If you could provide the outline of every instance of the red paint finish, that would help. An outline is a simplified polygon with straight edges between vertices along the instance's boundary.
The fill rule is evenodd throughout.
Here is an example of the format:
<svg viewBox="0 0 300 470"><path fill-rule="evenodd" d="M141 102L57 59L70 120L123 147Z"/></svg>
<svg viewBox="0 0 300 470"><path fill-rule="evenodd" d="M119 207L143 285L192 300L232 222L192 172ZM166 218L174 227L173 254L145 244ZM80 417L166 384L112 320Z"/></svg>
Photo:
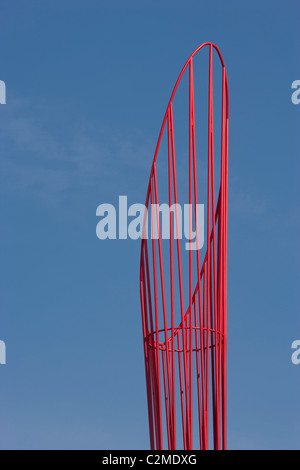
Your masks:
<svg viewBox="0 0 300 470"><path fill-rule="evenodd" d="M176 83L167 108L159 136L151 171L146 200L146 208L151 204L151 217L157 221L158 237L154 238L154 228L152 227L152 240L141 239L140 289L150 437L150 445L152 449L226 449L227 393L227 229L228 173L228 115L229 109L227 76L223 60L218 48L213 43L205 43L196 49L184 66ZM182 242L173 235L179 234L178 188L175 146L176 139L173 110L173 101L179 84L186 70L188 74L188 149L187 178L190 234L194 220L197 243L199 239L199 223L196 209L200 185L205 173L207 193L206 214L206 252L201 265L200 249L185 252L188 275L184 278ZM209 48L208 86L208 142L206 155L196 153L196 126L202 124L195 119L195 97L194 56L205 47ZM165 186L168 190L168 202L170 207L175 203L175 213L170 212L170 241L162 240L158 207L152 206L159 203L159 193L157 159L164 134L167 139ZM216 53L221 65L221 88L219 92L221 108L218 114L220 139L219 158L215 161L214 102L214 69L213 58ZM202 158L205 164L202 168L202 179L197 175L197 165ZM215 183L216 162L219 166L220 181Z"/></svg>

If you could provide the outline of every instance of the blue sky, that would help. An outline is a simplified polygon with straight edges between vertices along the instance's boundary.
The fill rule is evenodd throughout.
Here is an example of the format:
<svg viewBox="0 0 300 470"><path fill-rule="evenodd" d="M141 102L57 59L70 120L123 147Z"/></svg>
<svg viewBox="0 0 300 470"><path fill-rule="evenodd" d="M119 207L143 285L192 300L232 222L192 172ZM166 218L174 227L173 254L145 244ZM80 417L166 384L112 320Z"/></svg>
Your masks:
<svg viewBox="0 0 300 470"><path fill-rule="evenodd" d="M111 449L148 448L147 415L138 281L140 243L135 241L100 241L96 236L96 207L103 202L116 203L120 194L128 195L129 203L144 202L150 167L163 115L175 81L187 57L201 43L212 40L220 47L227 67L230 91L228 322L229 355L228 360L228 442L230 448L300 448L299 384L300 367L291 363L291 343L300 337L299 304L299 125L300 107L291 103L291 83L300 77L299 48L299 5L295 0L266 2L212 1L146 1L29 1L2 0L0 10L1 65L0 77L7 85L7 104L0 107L1 289L0 339L7 345L7 366L0 366L0 449L90 448Z"/></svg>

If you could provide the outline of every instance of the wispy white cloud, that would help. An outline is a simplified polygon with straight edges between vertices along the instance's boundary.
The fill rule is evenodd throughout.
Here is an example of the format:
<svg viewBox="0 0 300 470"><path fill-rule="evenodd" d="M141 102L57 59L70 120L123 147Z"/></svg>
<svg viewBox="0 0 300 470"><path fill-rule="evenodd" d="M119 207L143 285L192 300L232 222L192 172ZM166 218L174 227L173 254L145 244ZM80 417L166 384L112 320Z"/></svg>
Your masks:
<svg viewBox="0 0 300 470"><path fill-rule="evenodd" d="M240 178L236 178L233 174L230 178L229 185L230 188L228 198L228 203L229 211L238 215L244 215L248 217L255 217L260 215L266 213L269 208L269 202L268 197L263 193L258 193L254 187L249 185L247 181L243 181L241 185Z"/></svg>
<svg viewBox="0 0 300 470"><path fill-rule="evenodd" d="M266 211L268 206L267 201L264 197L260 198L252 194L246 190L244 192L235 190L236 189L231 188L230 192L229 201L229 210L234 213L243 214L246 216L254 216L262 214Z"/></svg>
<svg viewBox="0 0 300 470"><path fill-rule="evenodd" d="M149 138L133 133L128 138L121 130L109 128L101 122L85 122L75 117L71 123L67 121L63 111L58 111L51 108L22 101L15 101L7 106L0 118L1 191L23 191L32 192L43 198L59 200L62 194L69 190L83 190L88 187L101 185L110 188L115 176L122 177L122 170L129 167L137 169L150 169L153 152L152 144Z"/></svg>

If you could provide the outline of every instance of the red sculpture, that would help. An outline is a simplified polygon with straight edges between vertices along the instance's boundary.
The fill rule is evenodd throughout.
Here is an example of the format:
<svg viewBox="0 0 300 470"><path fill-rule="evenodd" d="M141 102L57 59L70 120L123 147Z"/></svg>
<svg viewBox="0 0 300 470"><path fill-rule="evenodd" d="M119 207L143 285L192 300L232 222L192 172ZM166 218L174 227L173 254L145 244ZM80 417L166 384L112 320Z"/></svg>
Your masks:
<svg viewBox="0 0 300 470"><path fill-rule="evenodd" d="M167 444L168 449L226 449L227 393L227 217L228 183L228 113L229 109L227 76L223 59L218 48L213 43L205 43L196 49L184 66L177 80L166 111L157 144L151 171L146 200L146 205L157 224L157 238L152 227L151 240L141 239L140 288L146 377L150 438L151 449L163 449ZM187 123L188 147L186 153L189 163L186 190L189 207L189 230L191 235L193 222L196 230L197 249L184 252L181 240L174 234L180 234L179 219L179 192L185 190L184 171L178 171L178 156L175 152L176 137L174 119L174 100L177 88L188 70L188 102ZM206 46L209 50L208 99L208 123L198 117L195 94L194 63L196 54ZM159 208L158 157L164 138L167 167L163 167L159 177L165 178L159 189L167 189L169 206L175 209L169 213L170 236L168 241L162 239ZM206 254L200 261L199 232L199 222L197 212L198 196L205 188L206 202ZM207 125L208 139L204 160L199 153L196 127L203 129ZM215 93L215 67L213 61L215 55L219 58L220 86ZM220 104L218 126L214 123L214 95L218 97ZM215 185L215 178L218 171L220 184ZM202 169L197 173L197 166L202 159ZM216 145L216 131L218 127L219 145ZM143 229L145 234L147 230L145 215ZM181 150L181 164L184 160L184 151Z"/></svg>

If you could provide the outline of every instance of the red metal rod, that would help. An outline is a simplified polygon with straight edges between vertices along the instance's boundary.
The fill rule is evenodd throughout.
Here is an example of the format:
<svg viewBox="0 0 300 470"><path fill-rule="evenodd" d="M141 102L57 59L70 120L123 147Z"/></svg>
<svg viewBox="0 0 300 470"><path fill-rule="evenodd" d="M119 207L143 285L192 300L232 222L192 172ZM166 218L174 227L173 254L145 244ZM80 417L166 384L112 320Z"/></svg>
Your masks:
<svg viewBox="0 0 300 470"><path fill-rule="evenodd" d="M218 48L213 43L205 43L196 49L184 66L175 84L163 121L154 155L146 197L146 209L151 204L151 241L148 245L146 238L142 240L140 268L140 292L150 440L151 449L164 449L164 431L167 438L165 445L173 451L182 445L186 449L193 449L196 441L193 435L195 420L199 431L199 448L205 450L211 447L209 435L213 436L212 443L213 449L226 449L227 443L227 232L228 210L228 124L229 106L227 77L224 62ZM188 250L188 278L184 278L185 261L181 251L179 205L175 144L175 135L173 101L182 77L187 70L189 74L188 87L189 104L188 119L188 168L189 238L186 242L192 243L193 213L195 224L196 250ZM196 153L197 126L204 121L197 121L195 109L198 105L195 95L194 57L204 47L208 48L209 58L207 168L206 247L206 252L201 266L199 238L201 222L198 218L198 189L203 192L197 172L197 165L202 156ZM159 201L159 192L156 163L164 132L167 132L167 182L169 207L175 204L174 210L169 215L170 238L167 255L171 261L168 271L164 265L165 257L160 224ZM221 122L220 151L215 144L217 137L214 132L214 51L221 62L222 76L221 104L220 108ZM218 186L215 179L217 165L220 169L220 181ZM181 425L176 419L178 405L181 416ZM146 233L146 217L144 217L143 233ZM163 406L165 410L165 425L162 415ZM170 294L170 307L167 307L167 298ZM178 285L174 280L178 269ZM174 238L177 253L174 253ZM193 386L196 393L193 398Z"/></svg>

